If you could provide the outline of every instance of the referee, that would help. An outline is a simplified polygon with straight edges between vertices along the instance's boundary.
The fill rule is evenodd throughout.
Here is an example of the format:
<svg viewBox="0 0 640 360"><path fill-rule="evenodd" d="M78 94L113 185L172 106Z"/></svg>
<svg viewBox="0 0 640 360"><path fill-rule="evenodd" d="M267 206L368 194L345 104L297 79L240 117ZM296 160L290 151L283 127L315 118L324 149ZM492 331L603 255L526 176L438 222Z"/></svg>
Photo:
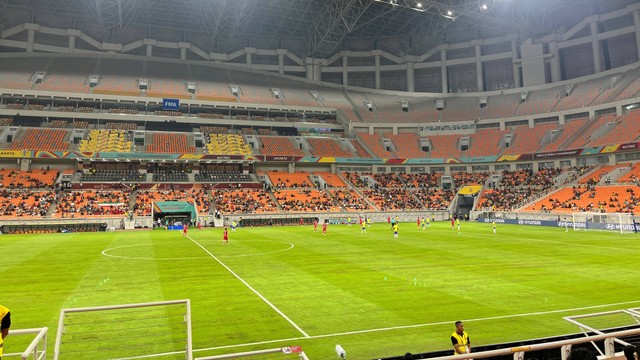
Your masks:
<svg viewBox="0 0 640 360"><path fill-rule="evenodd" d="M3 352L3 346L4 340L9 333L9 329L11 325L10 312L8 308L0 305L0 320L1 322L0 327L1 331L0 346L0 359Z"/></svg>

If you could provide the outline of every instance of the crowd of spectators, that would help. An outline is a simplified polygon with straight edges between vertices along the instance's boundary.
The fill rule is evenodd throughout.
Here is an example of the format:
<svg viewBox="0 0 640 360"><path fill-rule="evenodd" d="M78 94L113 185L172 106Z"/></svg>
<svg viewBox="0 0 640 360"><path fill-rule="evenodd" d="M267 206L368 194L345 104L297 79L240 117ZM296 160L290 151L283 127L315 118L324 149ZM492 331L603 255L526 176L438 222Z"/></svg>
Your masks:
<svg viewBox="0 0 640 360"><path fill-rule="evenodd" d="M297 212L330 211L340 211L341 207L340 200L330 196L327 192L307 189L306 190L290 191L281 191L279 190L274 192L275 197L284 211Z"/></svg>
<svg viewBox="0 0 640 360"><path fill-rule="evenodd" d="M343 208L349 211L362 211L371 210L371 208L364 199L360 198L354 191L346 189L341 189L337 190L332 190L331 193L334 198L338 199Z"/></svg>
<svg viewBox="0 0 640 360"><path fill-rule="evenodd" d="M276 206L271 199L268 193L263 190L253 189L214 189L212 192L212 200L216 210L224 214L238 214L249 213L272 212L278 210Z"/></svg>
<svg viewBox="0 0 640 360"><path fill-rule="evenodd" d="M393 210L419 210L424 208L424 205L410 192L404 189L396 188L379 188L363 190L364 195L377 205L376 206L382 211Z"/></svg>
<svg viewBox="0 0 640 360"><path fill-rule="evenodd" d="M44 217L52 203L56 200L57 197L54 191L41 191L19 190L10 190L4 189L0 191L0 215L5 216L30 217Z"/></svg>
<svg viewBox="0 0 640 360"><path fill-rule="evenodd" d="M407 187L412 188L438 187L441 177L441 173L421 173L419 174L402 174L400 175L406 184Z"/></svg>
<svg viewBox="0 0 640 360"><path fill-rule="evenodd" d="M453 190L444 190L432 187L428 188L426 187L418 189L415 193L418 199L420 199L427 209L434 210L448 210L451 203L454 197L455 193Z"/></svg>
<svg viewBox="0 0 640 360"><path fill-rule="evenodd" d="M359 188L363 188L367 187L367 186L360 176L360 175L354 172L345 172L341 174L352 184L356 187Z"/></svg>
<svg viewBox="0 0 640 360"><path fill-rule="evenodd" d="M386 174L376 174L372 176L379 187L398 188L406 187L404 183L397 174L391 173Z"/></svg>
<svg viewBox="0 0 640 360"><path fill-rule="evenodd" d="M484 185L484 184L489 176L489 173L484 172L474 173L458 172L454 172L456 173L452 173L452 177L456 186L459 187L469 185Z"/></svg>
<svg viewBox="0 0 640 360"><path fill-rule="evenodd" d="M67 192L60 196L57 203L56 212L60 214L63 218L67 217L86 216L93 216L97 215L104 216L123 215L129 212L129 203L130 199L129 192L99 190L101 191L75 191Z"/></svg>

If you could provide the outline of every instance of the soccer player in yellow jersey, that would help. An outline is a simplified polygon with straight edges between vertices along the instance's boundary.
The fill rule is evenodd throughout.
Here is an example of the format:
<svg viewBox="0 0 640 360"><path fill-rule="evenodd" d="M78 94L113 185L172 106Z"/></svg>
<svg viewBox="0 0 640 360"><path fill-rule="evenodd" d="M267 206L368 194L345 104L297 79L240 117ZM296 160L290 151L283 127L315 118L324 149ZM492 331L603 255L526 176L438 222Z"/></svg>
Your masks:
<svg viewBox="0 0 640 360"><path fill-rule="evenodd" d="M469 336L464 330L464 325L461 320L455 322L456 329L451 336L451 341L454 348L454 355L470 353L471 352L471 348Z"/></svg>
<svg viewBox="0 0 640 360"><path fill-rule="evenodd" d="M496 234L496 225L495 221L492 221L492 225L493 233Z"/></svg>
<svg viewBox="0 0 640 360"><path fill-rule="evenodd" d="M398 239L398 224L396 223L393 225L394 239Z"/></svg>
<svg viewBox="0 0 640 360"><path fill-rule="evenodd" d="M11 325L10 311L7 307L0 305L0 328L1 332L0 343L0 358L1 358L3 351L4 340L9 333L9 329Z"/></svg>

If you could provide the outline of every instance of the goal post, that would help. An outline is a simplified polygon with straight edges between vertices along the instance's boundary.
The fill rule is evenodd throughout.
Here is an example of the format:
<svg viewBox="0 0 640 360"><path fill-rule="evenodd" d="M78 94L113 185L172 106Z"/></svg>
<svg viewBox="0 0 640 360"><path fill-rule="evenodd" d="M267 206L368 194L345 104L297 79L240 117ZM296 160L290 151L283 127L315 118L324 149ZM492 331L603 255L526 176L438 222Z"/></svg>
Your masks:
<svg viewBox="0 0 640 360"><path fill-rule="evenodd" d="M601 230L616 231L623 234L628 233L635 233L639 230L635 220L635 215L632 213L612 213L590 212L572 212L570 218L565 220L568 222L568 226L573 228L574 231L589 230Z"/></svg>
<svg viewBox="0 0 640 360"><path fill-rule="evenodd" d="M121 359L149 357L162 357L166 359L193 359L190 300L180 300L93 307L62 309L60 313L53 359Z"/></svg>

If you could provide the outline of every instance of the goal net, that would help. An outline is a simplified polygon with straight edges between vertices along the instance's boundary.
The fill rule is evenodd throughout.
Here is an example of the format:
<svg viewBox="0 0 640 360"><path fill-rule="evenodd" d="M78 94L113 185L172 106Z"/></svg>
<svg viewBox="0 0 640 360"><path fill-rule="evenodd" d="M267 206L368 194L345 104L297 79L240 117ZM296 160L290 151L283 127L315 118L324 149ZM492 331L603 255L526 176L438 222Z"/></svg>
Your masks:
<svg viewBox="0 0 640 360"><path fill-rule="evenodd" d="M574 231L587 230L601 230L616 231L622 233L633 233L637 232L637 224L635 222L635 216L630 213L610 213L588 212L573 212L570 218L566 219L569 227L573 228Z"/></svg>
<svg viewBox="0 0 640 360"><path fill-rule="evenodd" d="M150 357L168 359L193 359L192 350L190 300L178 300L173 301L81 308L61 309L54 352L54 360L63 359L133 359Z"/></svg>

